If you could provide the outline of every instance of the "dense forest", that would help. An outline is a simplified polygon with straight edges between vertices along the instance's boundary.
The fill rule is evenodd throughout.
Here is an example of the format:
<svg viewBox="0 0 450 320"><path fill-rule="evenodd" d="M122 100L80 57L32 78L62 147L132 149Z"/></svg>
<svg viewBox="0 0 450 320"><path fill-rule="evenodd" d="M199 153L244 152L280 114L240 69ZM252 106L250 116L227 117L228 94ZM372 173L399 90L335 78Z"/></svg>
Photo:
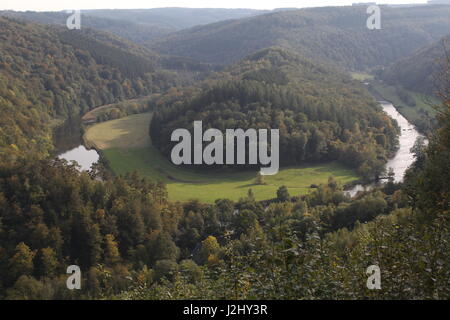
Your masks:
<svg viewBox="0 0 450 320"><path fill-rule="evenodd" d="M345 74L334 68L318 64L282 49L272 48L254 54L235 65L211 77L207 82L212 88L202 90L201 93L186 101L171 102L171 106L157 109L152 119L150 134L153 142L168 157L175 143L170 141L171 133L178 128L186 128L192 131L194 121L203 121L204 128L215 128L221 130L241 128L270 129L276 128L280 130L280 164L284 166L324 161L338 160L356 169L364 177L369 179L382 173L386 159L396 146L397 126L380 109L364 88ZM213 81L219 77L221 81Z"/></svg>
<svg viewBox="0 0 450 320"><path fill-rule="evenodd" d="M450 40L450 35L447 36L433 44L420 49L405 57L386 69L380 74L380 78L390 84L402 87L409 90L429 95L436 95L440 87L439 71L445 62L445 49L448 45Z"/></svg>
<svg viewBox="0 0 450 320"><path fill-rule="evenodd" d="M270 13L259 16L195 27L175 33L161 39L156 40L152 46L157 52L188 57L204 62L223 64L235 62L256 51L272 46L280 46L297 52L309 58L319 59L338 64L350 69L365 70L378 65L387 65L419 48L438 40L450 33L450 6L398 7L382 6L382 30L369 30L366 26L366 21L369 16L366 12L367 6L362 6L313 8Z"/></svg>
<svg viewBox="0 0 450 320"><path fill-rule="evenodd" d="M395 122L385 114L363 85L349 76L340 67L357 68L390 62L410 51L443 36L442 31L450 26L447 7L430 6L421 8L386 8L386 34L362 32L366 16L361 8L324 8L289 11L230 21L176 33L170 41L157 43L160 50L212 62L240 61L219 71L209 65L178 57L162 56L118 37L90 29L70 33L63 27L43 25L0 17L0 299L444 299L450 299L450 56L445 56L439 71L441 85L436 93L442 103L436 106L437 124L427 146L419 139L413 149L416 161L408 170L402 183L395 183L391 171L386 184L350 197L333 177L304 195L292 194L282 185L269 201L256 201L250 185L246 196L237 201L218 199L212 205L196 201L170 202L165 184L132 173L113 177L103 160L88 172L80 172L78 166L48 155L53 146L50 131L65 119L82 114L100 105L112 104L125 113L143 110L147 96L155 111L150 128L151 139L167 156L171 131L176 128L191 128L193 120L203 120L205 126L219 128L280 128L282 165L296 165L311 162L338 160L358 170L367 179L382 172L387 157L395 150L399 131ZM382 271L382 290L368 290L366 267L376 264ZM81 290L67 290L68 265L79 265L82 273ZM271 46L274 40L294 51ZM202 52L188 51L200 45ZM203 73L213 70L206 80ZM329 65L332 60L341 67ZM317 46L309 46L315 38Z"/></svg>
<svg viewBox="0 0 450 320"><path fill-rule="evenodd" d="M290 195L285 188L280 188L274 200L266 203L256 202L250 189L246 197L235 203L226 199L219 199L211 206L194 201L170 204L163 184L149 181L133 174L102 182L61 161L50 160L22 163L0 168L0 269L1 273L0 294L7 299L73 299L77 298L168 299L447 299L450 276L448 255L450 230L448 205L449 195L449 101L441 109L441 128L428 149L418 144L416 150L417 162L408 172L404 186L389 182L383 189L361 194L355 199L348 198L333 178L308 195L300 197ZM83 273L82 290L70 291L65 288L65 268L73 262L81 266ZM366 288L366 266L378 264L383 269L383 291L371 291Z"/></svg>
<svg viewBox="0 0 450 320"><path fill-rule="evenodd" d="M63 119L75 114L82 114L97 106L164 91L185 82L189 77L162 69L161 64L169 68L167 58L161 58L149 51L110 35L88 29L77 32L71 32L63 28L27 23L0 17L0 103L2 110L0 134L0 160L12 159L25 153L36 155L45 155L51 147L50 128L55 119ZM188 69L194 65L184 64L181 68Z"/></svg>
<svg viewBox="0 0 450 320"><path fill-rule="evenodd" d="M150 46L151 42L155 39L183 29L199 25L212 23L224 20L244 18L268 12L269 11L246 9L182 8L154 8L156 9L98 10L82 10L81 15L82 23L83 27L87 27L108 32L145 46ZM0 11L0 15L14 18L34 21L39 23L65 25L69 15L64 12Z"/></svg>

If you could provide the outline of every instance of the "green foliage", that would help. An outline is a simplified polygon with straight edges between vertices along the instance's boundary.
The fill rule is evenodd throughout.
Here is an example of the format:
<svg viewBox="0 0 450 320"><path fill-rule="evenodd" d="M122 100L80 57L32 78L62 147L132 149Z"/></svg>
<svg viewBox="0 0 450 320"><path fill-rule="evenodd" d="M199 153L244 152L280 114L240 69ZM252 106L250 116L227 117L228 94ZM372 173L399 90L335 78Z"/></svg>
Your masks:
<svg viewBox="0 0 450 320"><path fill-rule="evenodd" d="M65 118L75 114L82 114L98 106L167 89L177 83L172 74L154 70L155 58L146 51L94 31L69 32L59 28L44 26L32 23L23 23L0 16L0 107L2 112L0 132L0 162L11 162L20 157L41 158L47 156L51 147L51 120Z"/></svg>
<svg viewBox="0 0 450 320"><path fill-rule="evenodd" d="M418 92L432 96L436 95L437 91L440 87L438 83L438 74L442 67L443 60L445 57L445 47L449 40L450 36L447 36L439 41L415 51L397 62L382 72L381 78L390 84L401 86L411 91ZM409 105L412 101L408 98L406 93L400 88L402 100Z"/></svg>
<svg viewBox="0 0 450 320"><path fill-rule="evenodd" d="M273 198L279 186L284 185L288 186L293 194L306 194L311 184L318 184L325 183L331 174L344 184L358 179L355 171L337 162L282 168L277 175L265 177L265 185L255 185L255 171L230 172L226 171L215 171L213 175L208 172L179 167L174 165L153 146L148 135L148 127L151 117L151 113L146 113L93 125L88 128L84 136L85 140L90 145L101 151L109 166L117 176L136 171L141 175L153 180L160 180L167 184L169 199L175 201L187 201L193 199L198 199L203 202L212 203L217 199L224 198L236 201L245 196L250 185L257 200L265 200Z"/></svg>
<svg viewBox="0 0 450 320"><path fill-rule="evenodd" d="M433 127L437 125L435 117L436 113L432 106L440 103L437 99L440 90L444 89L445 83L439 75L445 64L445 55L450 37L448 35L439 41L415 51L379 73L379 77L388 85L375 84L374 89L385 98L393 103L406 118L417 126L420 130L428 135L432 132Z"/></svg>
<svg viewBox="0 0 450 320"><path fill-rule="evenodd" d="M0 267L4 289L0 294L11 299L123 298L128 299L200 299L320 299L395 298L407 299L426 298L447 299L449 228L448 215L437 212L424 220L424 211L413 212L399 196L394 197L377 191L352 200L345 196L340 185L332 178L306 196L295 197L284 203L286 197L280 193L278 202L262 204L249 197L234 203L229 200L219 200L213 205L201 204L197 200L176 205L167 201L163 186L140 178L135 174L105 182L97 181L60 161L43 161L0 170L0 215L4 232L0 233ZM83 289L74 296L62 289L63 283L59 280L68 264L80 264L83 272ZM383 292L367 291L365 269L370 264L381 265Z"/></svg>
<svg viewBox="0 0 450 320"><path fill-rule="evenodd" d="M43 295L44 289L44 284L30 276L21 275L12 288L8 289L6 299L9 300L41 300L47 298Z"/></svg>
<svg viewBox="0 0 450 320"><path fill-rule="evenodd" d="M12 276L31 275L33 271L34 266L33 261L35 254L25 243L21 242L15 247L15 254L10 258L9 263L10 270L9 271Z"/></svg>
<svg viewBox="0 0 450 320"><path fill-rule="evenodd" d="M369 30L366 26L367 15L365 6L348 6L343 7L309 8L298 10L281 11L249 18L222 22L181 31L156 41L152 46L158 52L188 57L205 62L223 64L235 62L259 50L272 46L281 46L312 58L334 63L352 70L363 70L380 65L387 65L421 47L448 34L450 29L450 23L447 18L450 14L449 6L382 7L382 30L377 31Z"/></svg>
<svg viewBox="0 0 450 320"><path fill-rule="evenodd" d="M138 94L137 81L155 80L142 50L138 48L130 49L131 65L120 64L125 49L106 36L97 42L88 35L66 35L63 41L58 30L0 18L0 53L0 104L2 111L0 134L0 271L0 298L13 299L418 299L449 299L450 275L449 266L450 238L449 201L450 115L448 67L444 70L445 88L440 94L444 104L438 109L439 128L427 147L417 144L413 150L417 159L407 173L404 185L391 182L386 187L361 194L353 200L346 196L340 183L332 177L306 195L290 197L287 186L280 188L274 201L257 202L252 190L236 202L224 198L207 205L195 200L182 203L169 202L165 183L150 181L134 173L102 180L58 159L37 160L45 156L50 146L48 136L50 118L85 111L95 104ZM176 125L189 123L199 114L205 122L221 129L231 126L279 127L295 161L335 159L357 166L362 175L370 176L379 173L388 153L394 149L397 130L361 88L355 87L349 79L333 69L316 65L282 50L269 49L252 56L202 84L206 90L195 88L180 94L176 88L159 98L160 106L174 105L161 111L152 125L154 132L164 132L161 124ZM71 263L82 267L82 290L70 293L65 286L66 269ZM373 263L381 267L382 290L367 290L366 268ZM345 24L344 11L336 10L335 23ZM70 100L73 92L81 93L82 100ZM281 26L295 22L281 19L276 22ZM193 92L199 93L191 102L185 99ZM73 49L72 40L84 49ZM226 78L225 82L216 82L217 77ZM140 71L134 64L144 64ZM412 13L421 11L412 7Z"/></svg>
<svg viewBox="0 0 450 320"><path fill-rule="evenodd" d="M93 28L98 30L102 30L143 45L150 45L154 39L178 30L192 27L201 24L213 23L222 20L237 19L264 13L267 12L262 10L242 9L202 8L153 8L155 9L95 10L82 10L81 14L82 24L84 28ZM64 12L38 12L28 11L24 12L6 11L0 11L0 15L29 20L41 23L54 24L65 26L68 15Z"/></svg>
<svg viewBox="0 0 450 320"><path fill-rule="evenodd" d="M449 161L450 153L450 68L450 58L447 54L445 61L445 68L441 70L442 78L442 90L438 93L442 100L442 104L436 107L439 126L437 132L432 137L427 148L420 144L415 146L414 150L416 157L416 161L413 166L409 168L405 176L405 189L411 201L413 207L424 213L425 218L434 216L440 213L448 215L449 211L448 203L450 195L450 165Z"/></svg>
<svg viewBox="0 0 450 320"><path fill-rule="evenodd" d="M277 200L281 202L289 201L290 197L288 190L286 186L281 186L277 191Z"/></svg>
<svg viewBox="0 0 450 320"><path fill-rule="evenodd" d="M192 131L193 122L203 120L203 128L217 128L223 132L227 129L240 128L268 129L275 128L280 130L280 162L282 166L295 165L313 162L338 160L351 167L356 168L363 177L369 179L381 173L388 154L396 147L397 128L380 110L376 103L359 84L346 75L333 68L318 64L282 49L270 48L254 54L223 72L212 76L204 85L208 87L188 101L182 99L169 107L163 108L154 113L150 128L151 141L168 157L175 143L170 140L173 129L186 128ZM218 82L213 79L220 77L223 81Z"/></svg>
<svg viewBox="0 0 450 320"><path fill-rule="evenodd" d="M384 100L391 102L396 107L397 111L403 115L410 122L414 124L420 132L428 136L432 133L433 129L437 124L435 117L436 116L436 112L432 106L440 102L438 99L432 96L425 95L420 93L407 90L400 86L397 87L376 81L370 83L370 89L372 90Z"/></svg>
<svg viewBox="0 0 450 320"><path fill-rule="evenodd" d="M311 232L303 242L288 232L282 233L280 240L264 242L249 238L233 241L227 245L227 263L218 269L208 268L202 280L194 284L180 274L175 274L173 281L141 288L122 294L119 298L134 299L311 299L448 299L449 274L447 253L448 249L449 224L448 216L441 216L424 227L409 210L399 210L386 217L381 217L368 224L360 225L350 232L345 229L322 237L316 232ZM366 286L367 276L365 272L368 266L374 264L381 267L382 286L381 290L368 290ZM241 254L242 245L252 248L245 255Z"/></svg>
<svg viewBox="0 0 450 320"><path fill-rule="evenodd" d="M220 246L217 240L214 236L209 236L204 240L202 241L200 253L200 259L202 260L202 264L208 263L212 264L216 262L217 262L218 256L220 250Z"/></svg>

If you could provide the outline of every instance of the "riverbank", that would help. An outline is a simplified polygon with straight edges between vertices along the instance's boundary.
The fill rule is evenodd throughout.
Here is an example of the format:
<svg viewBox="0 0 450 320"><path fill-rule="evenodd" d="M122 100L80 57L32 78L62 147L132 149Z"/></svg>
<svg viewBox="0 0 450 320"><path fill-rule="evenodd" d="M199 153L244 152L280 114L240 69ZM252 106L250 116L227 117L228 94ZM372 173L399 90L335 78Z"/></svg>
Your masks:
<svg viewBox="0 0 450 320"><path fill-rule="evenodd" d="M434 125L434 119L436 112L432 105L436 105L440 102L435 98L411 91L403 90L407 94L410 101L408 104L399 96L395 87L388 85L376 80L374 80L369 82L368 88L371 93L378 101L382 100L391 102L400 114L407 119L410 123L414 124L417 130L422 134L426 136L429 135L431 129Z"/></svg>
<svg viewBox="0 0 450 320"><path fill-rule="evenodd" d="M197 198L205 202L212 202L219 198L229 198L235 200L245 196L250 187L258 200L272 199L281 185L286 185L293 195L305 194L311 192L311 185L319 185L327 182L329 176L333 176L345 186L346 192L352 196L366 188L381 185L377 182L363 184L352 170L335 163L299 167L283 168L275 177L267 176L265 185L255 185L256 172L239 172L211 174L182 169L168 162L151 144L148 129L152 113L144 113L88 126L82 125L84 132L82 136L83 145L87 148L75 148L75 153L78 153L78 160L70 156L79 162L96 161L100 158L105 159L110 170L115 174L123 174L135 171L154 180L162 180L168 185L169 199L185 201L193 198ZM399 139L399 149L386 165L386 169L393 167L396 181L401 181L407 168L414 160L410 150L419 134L411 124L396 109L392 103L382 103L383 110L398 122L402 129ZM93 151L97 154L98 158L93 157ZM60 155L68 159L68 155Z"/></svg>
<svg viewBox="0 0 450 320"><path fill-rule="evenodd" d="M403 181L404 174L408 168L415 160L414 156L411 151L412 148L419 137L423 137L423 135L418 132L413 124L412 124L397 110L393 104L387 101L379 101L384 111L392 118L396 120L400 128L399 143L399 147L394 157L389 159L386 165L386 169L392 168L394 172L394 181L399 182ZM357 184L347 191L348 194L353 197L360 191L370 190L371 188L382 186L381 181L377 181L370 184Z"/></svg>

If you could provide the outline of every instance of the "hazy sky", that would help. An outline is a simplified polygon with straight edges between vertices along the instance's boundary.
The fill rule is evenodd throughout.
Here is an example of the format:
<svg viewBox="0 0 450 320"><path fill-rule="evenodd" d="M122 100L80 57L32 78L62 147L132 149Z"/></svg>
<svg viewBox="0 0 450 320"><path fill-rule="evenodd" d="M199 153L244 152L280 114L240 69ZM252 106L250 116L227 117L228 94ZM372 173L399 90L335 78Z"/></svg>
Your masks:
<svg viewBox="0 0 450 320"><path fill-rule="evenodd" d="M115 8L146 8L169 7L213 8L240 8L271 9L285 7L308 7L334 5L349 5L354 2L375 2L375 0L355 0L351 1L341 0L124 0L34 0L0 0L0 9L43 11L57 11L67 9L86 9ZM404 4L407 3L425 3L427 0L381 0L376 3Z"/></svg>

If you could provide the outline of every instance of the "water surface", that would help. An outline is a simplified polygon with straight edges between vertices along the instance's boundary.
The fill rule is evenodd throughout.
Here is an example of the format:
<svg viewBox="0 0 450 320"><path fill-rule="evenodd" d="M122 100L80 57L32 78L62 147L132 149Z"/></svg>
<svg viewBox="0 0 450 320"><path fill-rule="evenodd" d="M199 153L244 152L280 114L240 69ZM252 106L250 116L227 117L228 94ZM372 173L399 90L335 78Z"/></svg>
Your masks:
<svg viewBox="0 0 450 320"><path fill-rule="evenodd" d="M55 129L53 133L53 141L56 149L55 154L58 158L67 160L68 161L76 161L80 166L81 170L89 171L92 167L99 159L99 155L95 149L88 150L83 144L81 122L79 117L71 117L62 124L62 125Z"/></svg>
<svg viewBox="0 0 450 320"><path fill-rule="evenodd" d="M89 171L92 167L93 164L97 163L99 159L99 155L95 149L88 150L84 145L79 145L79 146L64 153L59 155L58 158L66 160L70 162L72 161L76 161L83 171Z"/></svg>
<svg viewBox="0 0 450 320"><path fill-rule="evenodd" d="M413 163L415 159L411 149L419 137L423 137L407 119L401 115L391 103L386 101L379 101L384 111L392 118L396 120L400 128L399 143L399 148L394 157L388 160L386 165L387 173L391 167L395 174L394 178L395 182L402 182L405 173L409 166ZM346 192L353 197L360 191L370 190L375 186L380 184L371 183L373 184L364 185L360 184L353 187Z"/></svg>

